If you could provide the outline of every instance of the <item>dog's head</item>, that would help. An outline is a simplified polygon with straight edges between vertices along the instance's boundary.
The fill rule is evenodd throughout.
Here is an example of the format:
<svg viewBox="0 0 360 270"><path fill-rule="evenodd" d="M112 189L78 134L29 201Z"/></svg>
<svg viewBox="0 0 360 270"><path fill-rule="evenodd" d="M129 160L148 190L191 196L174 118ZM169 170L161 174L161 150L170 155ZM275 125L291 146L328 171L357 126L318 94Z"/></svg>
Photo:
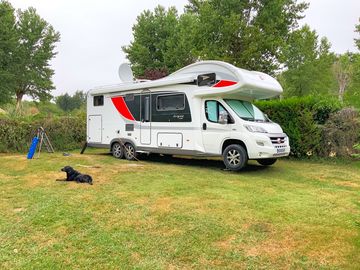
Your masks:
<svg viewBox="0 0 360 270"><path fill-rule="evenodd" d="M67 173L70 173L74 171L74 169L73 168L69 166L66 166L60 170Z"/></svg>

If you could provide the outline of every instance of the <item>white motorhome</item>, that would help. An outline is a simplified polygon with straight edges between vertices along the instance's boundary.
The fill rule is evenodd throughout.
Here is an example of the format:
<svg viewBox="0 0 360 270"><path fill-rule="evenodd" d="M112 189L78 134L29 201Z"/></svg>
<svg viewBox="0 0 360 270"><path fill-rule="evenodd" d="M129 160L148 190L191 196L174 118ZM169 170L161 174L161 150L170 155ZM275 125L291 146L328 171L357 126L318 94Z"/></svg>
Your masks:
<svg viewBox="0 0 360 270"><path fill-rule="evenodd" d="M117 85L92 89L88 92L87 103L87 146L109 148L115 158L135 159L139 153L156 153L168 155L215 156L222 157L227 168L236 171L241 169L246 165L248 160L256 160L263 165L273 165L279 157L288 156L290 151L289 140L287 136L279 125L273 122L255 106L251 102L255 99L265 99L280 95L282 91L281 85L273 78L267 74L241 69L227 63L219 61L203 61L188 66L162 79L151 81L137 81L132 79L132 72L122 65L119 70L120 76L125 82Z"/></svg>

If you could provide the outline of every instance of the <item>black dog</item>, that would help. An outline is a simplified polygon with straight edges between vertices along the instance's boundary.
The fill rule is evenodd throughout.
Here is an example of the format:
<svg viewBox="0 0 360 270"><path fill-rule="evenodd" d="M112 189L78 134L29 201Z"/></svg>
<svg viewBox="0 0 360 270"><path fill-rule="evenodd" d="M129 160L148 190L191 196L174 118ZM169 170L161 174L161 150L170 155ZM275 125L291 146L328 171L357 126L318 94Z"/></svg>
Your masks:
<svg viewBox="0 0 360 270"><path fill-rule="evenodd" d="M66 172L66 181L75 181L78 183L87 183L91 185L93 184L93 181L91 176L89 175L82 174L71 167L69 166L66 166L60 170Z"/></svg>

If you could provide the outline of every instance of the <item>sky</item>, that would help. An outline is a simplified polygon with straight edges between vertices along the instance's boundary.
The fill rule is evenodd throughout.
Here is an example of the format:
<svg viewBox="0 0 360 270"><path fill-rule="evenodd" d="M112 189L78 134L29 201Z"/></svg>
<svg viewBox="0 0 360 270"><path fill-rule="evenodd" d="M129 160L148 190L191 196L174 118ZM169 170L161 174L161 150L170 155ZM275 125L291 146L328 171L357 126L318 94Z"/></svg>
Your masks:
<svg viewBox="0 0 360 270"><path fill-rule="evenodd" d="M129 1L107 0L98 1L80 0L10 0L15 9L25 9L31 6L35 8L40 16L50 23L61 35L61 40L56 46L57 56L51 62L52 68L56 71L53 80L56 88L52 93L55 97L66 92L71 94L78 90L86 91L94 87L102 85L115 84L120 82L117 72L119 65L127 61L120 47L130 44L132 37L132 26L136 21L136 17L145 9L153 10L159 4L166 7L175 6L181 13L187 0L135 0ZM326 36L332 44L332 50L337 53L343 53L347 51L356 51L354 44L355 34L354 30L360 16L360 0L307 0L311 5L305 13L306 17L301 21L299 25L307 24L321 36Z"/></svg>

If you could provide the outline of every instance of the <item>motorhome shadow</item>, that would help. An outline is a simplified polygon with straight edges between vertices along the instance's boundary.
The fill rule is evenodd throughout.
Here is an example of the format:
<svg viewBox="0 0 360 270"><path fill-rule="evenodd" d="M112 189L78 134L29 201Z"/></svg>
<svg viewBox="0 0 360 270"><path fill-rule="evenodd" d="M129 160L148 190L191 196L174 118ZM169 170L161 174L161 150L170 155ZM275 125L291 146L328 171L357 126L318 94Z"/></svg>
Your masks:
<svg viewBox="0 0 360 270"><path fill-rule="evenodd" d="M170 155L181 155L207 157L221 157L228 170L239 171L247 165L248 160L256 160L262 165L266 166L274 164L278 158L288 156L290 152L289 138L278 124L273 122L251 102L255 99L266 99L280 95L283 91L281 85L272 77L264 73L244 70L227 63L218 61L204 61L187 66L164 78L152 81L142 80L133 80L131 76L120 74L121 78L127 77L123 83L111 86L94 88L88 92L87 101L87 145L93 147L108 148L114 157L132 160L137 159L138 153L156 153ZM120 72L132 73L122 67Z"/></svg>

